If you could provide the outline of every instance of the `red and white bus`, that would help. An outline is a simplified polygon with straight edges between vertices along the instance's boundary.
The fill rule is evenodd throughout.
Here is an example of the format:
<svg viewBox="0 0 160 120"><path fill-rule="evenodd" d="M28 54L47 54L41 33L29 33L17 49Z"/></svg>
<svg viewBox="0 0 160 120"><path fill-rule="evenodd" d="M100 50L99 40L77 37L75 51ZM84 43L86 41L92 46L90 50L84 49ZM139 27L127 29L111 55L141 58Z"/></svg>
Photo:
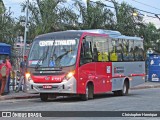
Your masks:
<svg viewBox="0 0 160 120"><path fill-rule="evenodd" d="M116 95L127 95L129 88L140 84L145 82L145 63L144 58L143 39L136 37L132 37L121 35L121 33L117 31L106 30L98 29L92 30L73 30L57 32L50 33L41 35L36 37L33 42L30 51L28 58L28 66L26 76L26 91L29 93L40 93L40 97L42 101L47 101L50 95L60 96L69 95L78 95L84 100L92 99L94 94L99 94L108 92L112 92Z"/></svg>

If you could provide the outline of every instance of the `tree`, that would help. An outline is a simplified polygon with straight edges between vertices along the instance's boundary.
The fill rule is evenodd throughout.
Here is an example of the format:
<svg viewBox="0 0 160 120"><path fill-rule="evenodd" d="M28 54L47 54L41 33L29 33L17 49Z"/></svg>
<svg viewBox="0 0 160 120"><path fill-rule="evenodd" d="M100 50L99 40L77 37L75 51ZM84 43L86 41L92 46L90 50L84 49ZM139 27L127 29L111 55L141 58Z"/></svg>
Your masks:
<svg viewBox="0 0 160 120"><path fill-rule="evenodd" d="M30 15L29 22L31 23L30 26L29 35L32 36L33 39L36 35L45 33L50 32L62 30L68 29L66 28L70 25L74 26L73 25L75 22L76 24L78 19L77 17L73 10L66 8L62 6L64 4L61 4L67 2L64 0L38 0L35 2L29 3L29 9ZM22 6L23 11L26 7L26 3L23 3Z"/></svg>
<svg viewBox="0 0 160 120"><path fill-rule="evenodd" d="M14 28L15 24L14 20L11 16L12 12L10 12L10 9L7 11L4 6L3 9L0 15L0 42L4 42L6 43L13 44L14 42L15 35L14 32Z"/></svg>
<svg viewBox="0 0 160 120"><path fill-rule="evenodd" d="M131 6L128 4L124 2L123 2L120 4L119 4L114 0L111 1L113 2L116 14L116 30L120 31L122 34L129 35L133 36L138 35L139 32L138 32L140 25L139 27L139 23L142 23L142 16L140 16L139 12ZM134 16L133 13L137 13L137 16Z"/></svg>
<svg viewBox="0 0 160 120"><path fill-rule="evenodd" d="M78 10L79 14L78 15L81 19L82 22L80 28L83 29L96 29L105 28L110 29L114 23L114 19L113 18L114 14L112 13L110 9L109 9L101 2L92 2L89 0L87 0L87 6L85 6L85 5L82 1L76 0L74 4Z"/></svg>
<svg viewBox="0 0 160 120"><path fill-rule="evenodd" d="M146 49L150 48L154 48L156 46L158 38L159 39L160 39L160 35L158 34L160 34L157 29L153 23L150 23L146 24L140 32L143 36L144 38L145 47Z"/></svg>

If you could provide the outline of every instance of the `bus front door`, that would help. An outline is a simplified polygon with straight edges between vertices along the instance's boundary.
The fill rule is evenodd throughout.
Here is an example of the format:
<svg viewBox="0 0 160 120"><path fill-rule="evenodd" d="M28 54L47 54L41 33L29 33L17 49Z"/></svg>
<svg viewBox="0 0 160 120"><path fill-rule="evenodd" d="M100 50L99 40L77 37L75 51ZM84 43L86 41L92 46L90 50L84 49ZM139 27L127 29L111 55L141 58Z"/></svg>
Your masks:
<svg viewBox="0 0 160 120"><path fill-rule="evenodd" d="M96 65L96 78L97 84L95 86L95 91L98 93L108 92L112 90L112 84L111 80L112 74L112 69L111 62L97 62Z"/></svg>

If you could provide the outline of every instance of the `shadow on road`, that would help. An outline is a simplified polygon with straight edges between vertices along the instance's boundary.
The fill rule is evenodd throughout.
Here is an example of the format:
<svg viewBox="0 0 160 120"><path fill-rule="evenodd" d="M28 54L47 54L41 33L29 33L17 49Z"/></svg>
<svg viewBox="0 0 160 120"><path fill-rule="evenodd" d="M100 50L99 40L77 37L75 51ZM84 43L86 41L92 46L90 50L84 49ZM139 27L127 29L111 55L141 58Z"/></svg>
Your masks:
<svg viewBox="0 0 160 120"><path fill-rule="evenodd" d="M61 102L65 103L76 102L87 102L82 100L81 99L81 98L77 96L71 96L73 97L69 96L71 97L65 96L60 96L56 98L49 98L47 102ZM100 94L94 95L94 99L90 99L89 101L94 100L103 99L107 98L107 99L115 97L119 98L120 97L132 97L136 95L137 94L130 94L126 96L116 96L112 93L107 93L103 94ZM40 102L41 102L41 101L39 98Z"/></svg>

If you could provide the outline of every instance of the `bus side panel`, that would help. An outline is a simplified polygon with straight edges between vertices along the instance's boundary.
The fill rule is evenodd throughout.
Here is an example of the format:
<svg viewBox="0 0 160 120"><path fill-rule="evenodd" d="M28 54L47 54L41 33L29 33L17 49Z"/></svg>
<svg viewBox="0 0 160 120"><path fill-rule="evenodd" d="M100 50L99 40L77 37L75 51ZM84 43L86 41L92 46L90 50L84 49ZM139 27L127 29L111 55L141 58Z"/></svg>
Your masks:
<svg viewBox="0 0 160 120"><path fill-rule="evenodd" d="M77 94L84 94L86 89L86 86L89 81L93 82L93 83L94 85L94 80L96 76L94 75L96 75L95 68L95 64L93 61L92 63L88 63L83 65L79 67L78 72L77 88Z"/></svg>
<svg viewBox="0 0 160 120"><path fill-rule="evenodd" d="M145 74L146 76L145 71L145 62L144 61L140 62L142 61L138 62L137 63L135 67L136 68L132 67L135 69L135 76L133 73L133 76L130 82L130 87L132 87L136 86L140 84L143 84L145 81Z"/></svg>
<svg viewBox="0 0 160 120"><path fill-rule="evenodd" d="M129 78L130 82L129 83L130 87L131 87L141 84L145 82L144 78L145 76L145 62L141 61L143 62L113 62L112 65L112 91L117 90L118 90L122 89L125 78Z"/></svg>
<svg viewBox="0 0 160 120"><path fill-rule="evenodd" d="M97 62L96 65L96 76L95 83L98 83L94 85L95 94L96 93L101 93L108 92L112 90L112 84L111 80L112 74L112 63L110 62Z"/></svg>

